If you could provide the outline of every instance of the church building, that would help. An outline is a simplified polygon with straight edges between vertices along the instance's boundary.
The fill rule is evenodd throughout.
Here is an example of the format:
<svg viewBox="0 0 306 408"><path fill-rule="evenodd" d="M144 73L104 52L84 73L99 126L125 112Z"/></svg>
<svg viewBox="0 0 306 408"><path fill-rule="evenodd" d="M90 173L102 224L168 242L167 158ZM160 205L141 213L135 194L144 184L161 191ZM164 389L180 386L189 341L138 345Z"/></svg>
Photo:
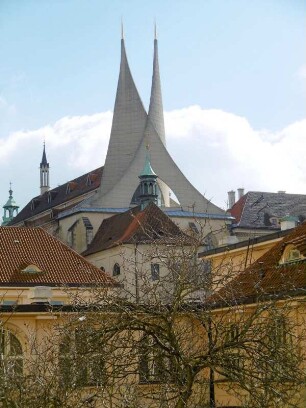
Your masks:
<svg viewBox="0 0 306 408"><path fill-rule="evenodd" d="M122 213L138 205L143 201L144 185L151 189L150 184L144 183L140 176L148 155L152 173L156 179L156 191L154 191L154 200L161 210L185 231L195 229L195 219L202 221L206 234L217 235L217 239L227 234L226 224L230 224L232 217L208 200L190 183L176 164L167 150L158 55L158 43L155 29L153 68L150 102L148 111L145 109L133 79L128 62L123 34L121 41L121 61L111 132L105 165L53 189L50 189L49 165L44 144L42 159L40 166L40 195L32 199L11 222L10 225L27 226L41 226L79 252L85 251L103 220L118 213Z"/></svg>

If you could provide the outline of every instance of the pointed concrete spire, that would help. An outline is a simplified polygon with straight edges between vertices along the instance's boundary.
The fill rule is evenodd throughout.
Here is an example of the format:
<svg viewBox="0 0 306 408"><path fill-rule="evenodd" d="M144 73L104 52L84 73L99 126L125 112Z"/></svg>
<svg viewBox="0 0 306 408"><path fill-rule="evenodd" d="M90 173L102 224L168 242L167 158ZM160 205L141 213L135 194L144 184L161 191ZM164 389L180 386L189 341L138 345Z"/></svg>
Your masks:
<svg viewBox="0 0 306 408"><path fill-rule="evenodd" d="M121 57L120 70L115 103L112 126L109 144L102 177L101 189L99 194L102 196L112 189L125 173L133 159L135 154L141 143L143 137L147 119L147 115L131 74L126 54L124 38L121 38Z"/></svg>
<svg viewBox="0 0 306 408"><path fill-rule="evenodd" d="M153 71L150 102L148 117L164 144L165 144L165 134L164 121L163 108L161 86L160 75L159 71L158 50L157 31L156 24L155 22L154 29L154 48Z"/></svg>
<svg viewBox="0 0 306 408"><path fill-rule="evenodd" d="M124 31L123 20L121 17L121 39L124 40Z"/></svg>

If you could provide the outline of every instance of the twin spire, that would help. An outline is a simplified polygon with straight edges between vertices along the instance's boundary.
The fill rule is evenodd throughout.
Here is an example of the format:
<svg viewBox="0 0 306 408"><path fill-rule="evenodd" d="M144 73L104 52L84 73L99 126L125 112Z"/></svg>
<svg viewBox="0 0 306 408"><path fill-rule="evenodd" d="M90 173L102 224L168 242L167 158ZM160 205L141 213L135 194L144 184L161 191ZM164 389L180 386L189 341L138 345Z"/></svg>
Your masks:
<svg viewBox="0 0 306 408"><path fill-rule="evenodd" d="M155 25L154 32L154 47L153 70L150 101L148 113L144 107L131 73L126 54L123 25L121 25L121 54L120 69L110 138L100 186L98 192L87 205L96 208L127 208L132 204L133 198L137 191L139 183L139 175L144 165L147 144L150 144L150 162L158 177L157 183L160 194L160 201L162 206L167 207L180 205L180 207L214 214L223 213L221 209L211 203L196 189L192 185L180 170L166 149L165 130L159 65L158 52L157 30ZM178 204L170 200L170 188L180 203Z"/></svg>
<svg viewBox="0 0 306 408"><path fill-rule="evenodd" d="M121 22L121 56L120 69L114 109L112 126L107 155L103 172L101 187L101 196L104 196L113 189L126 173L135 157L135 153L142 147L145 136L145 132L148 126L148 122L152 122L151 123L165 145L165 136L163 110L159 72L157 40L155 27L153 73L149 113L146 112L132 76L126 54L123 25Z"/></svg>

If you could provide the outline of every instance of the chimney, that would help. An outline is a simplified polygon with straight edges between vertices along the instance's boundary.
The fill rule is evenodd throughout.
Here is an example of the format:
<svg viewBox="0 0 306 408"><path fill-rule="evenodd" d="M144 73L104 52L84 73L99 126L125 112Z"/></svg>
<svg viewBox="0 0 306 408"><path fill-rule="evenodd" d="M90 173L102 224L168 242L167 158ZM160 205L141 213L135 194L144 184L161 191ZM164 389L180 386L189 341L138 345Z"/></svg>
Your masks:
<svg viewBox="0 0 306 408"><path fill-rule="evenodd" d="M31 304L48 304L50 301L52 297L52 291L51 287L39 286L37 286L33 288L31 299Z"/></svg>
<svg viewBox="0 0 306 408"><path fill-rule="evenodd" d="M232 190L228 192L228 208L231 209L235 203L235 191Z"/></svg>
<svg viewBox="0 0 306 408"><path fill-rule="evenodd" d="M238 190L238 201L244 194L244 188L238 188L237 192Z"/></svg>

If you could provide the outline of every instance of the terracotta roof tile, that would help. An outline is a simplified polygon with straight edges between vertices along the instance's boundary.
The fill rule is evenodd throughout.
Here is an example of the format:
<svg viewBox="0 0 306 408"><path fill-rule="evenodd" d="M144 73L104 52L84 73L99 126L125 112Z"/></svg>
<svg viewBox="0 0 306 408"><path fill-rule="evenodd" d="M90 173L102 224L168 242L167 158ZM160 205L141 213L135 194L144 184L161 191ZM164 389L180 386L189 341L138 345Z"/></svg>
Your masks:
<svg viewBox="0 0 306 408"><path fill-rule="evenodd" d="M288 244L292 244L296 246L305 257L306 255L306 222L296 228L255 262L247 269L236 276L231 282L210 298L211 301L220 302L228 302L267 296L297 294L306 293L306 260L280 264L284 249Z"/></svg>
<svg viewBox="0 0 306 408"><path fill-rule="evenodd" d="M0 285L12 284L16 285L31 284L35 285L44 284L61 285L72 284L77 285L98 283L96 284L107 284L111 285L115 283L112 278L88 262L81 256L68 247L41 228L11 227L0 227ZM22 269L29 265L34 265L42 272L34 273L23 273Z"/></svg>
<svg viewBox="0 0 306 408"><path fill-rule="evenodd" d="M131 243L147 243L158 242L161 244L179 242L191 245L192 239L182 232L178 226L158 207L151 202L143 211L139 205L123 213L118 214L103 221L98 230L93 240L86 251L82 252L84 256L105 250L117 245Z"/></svg>

